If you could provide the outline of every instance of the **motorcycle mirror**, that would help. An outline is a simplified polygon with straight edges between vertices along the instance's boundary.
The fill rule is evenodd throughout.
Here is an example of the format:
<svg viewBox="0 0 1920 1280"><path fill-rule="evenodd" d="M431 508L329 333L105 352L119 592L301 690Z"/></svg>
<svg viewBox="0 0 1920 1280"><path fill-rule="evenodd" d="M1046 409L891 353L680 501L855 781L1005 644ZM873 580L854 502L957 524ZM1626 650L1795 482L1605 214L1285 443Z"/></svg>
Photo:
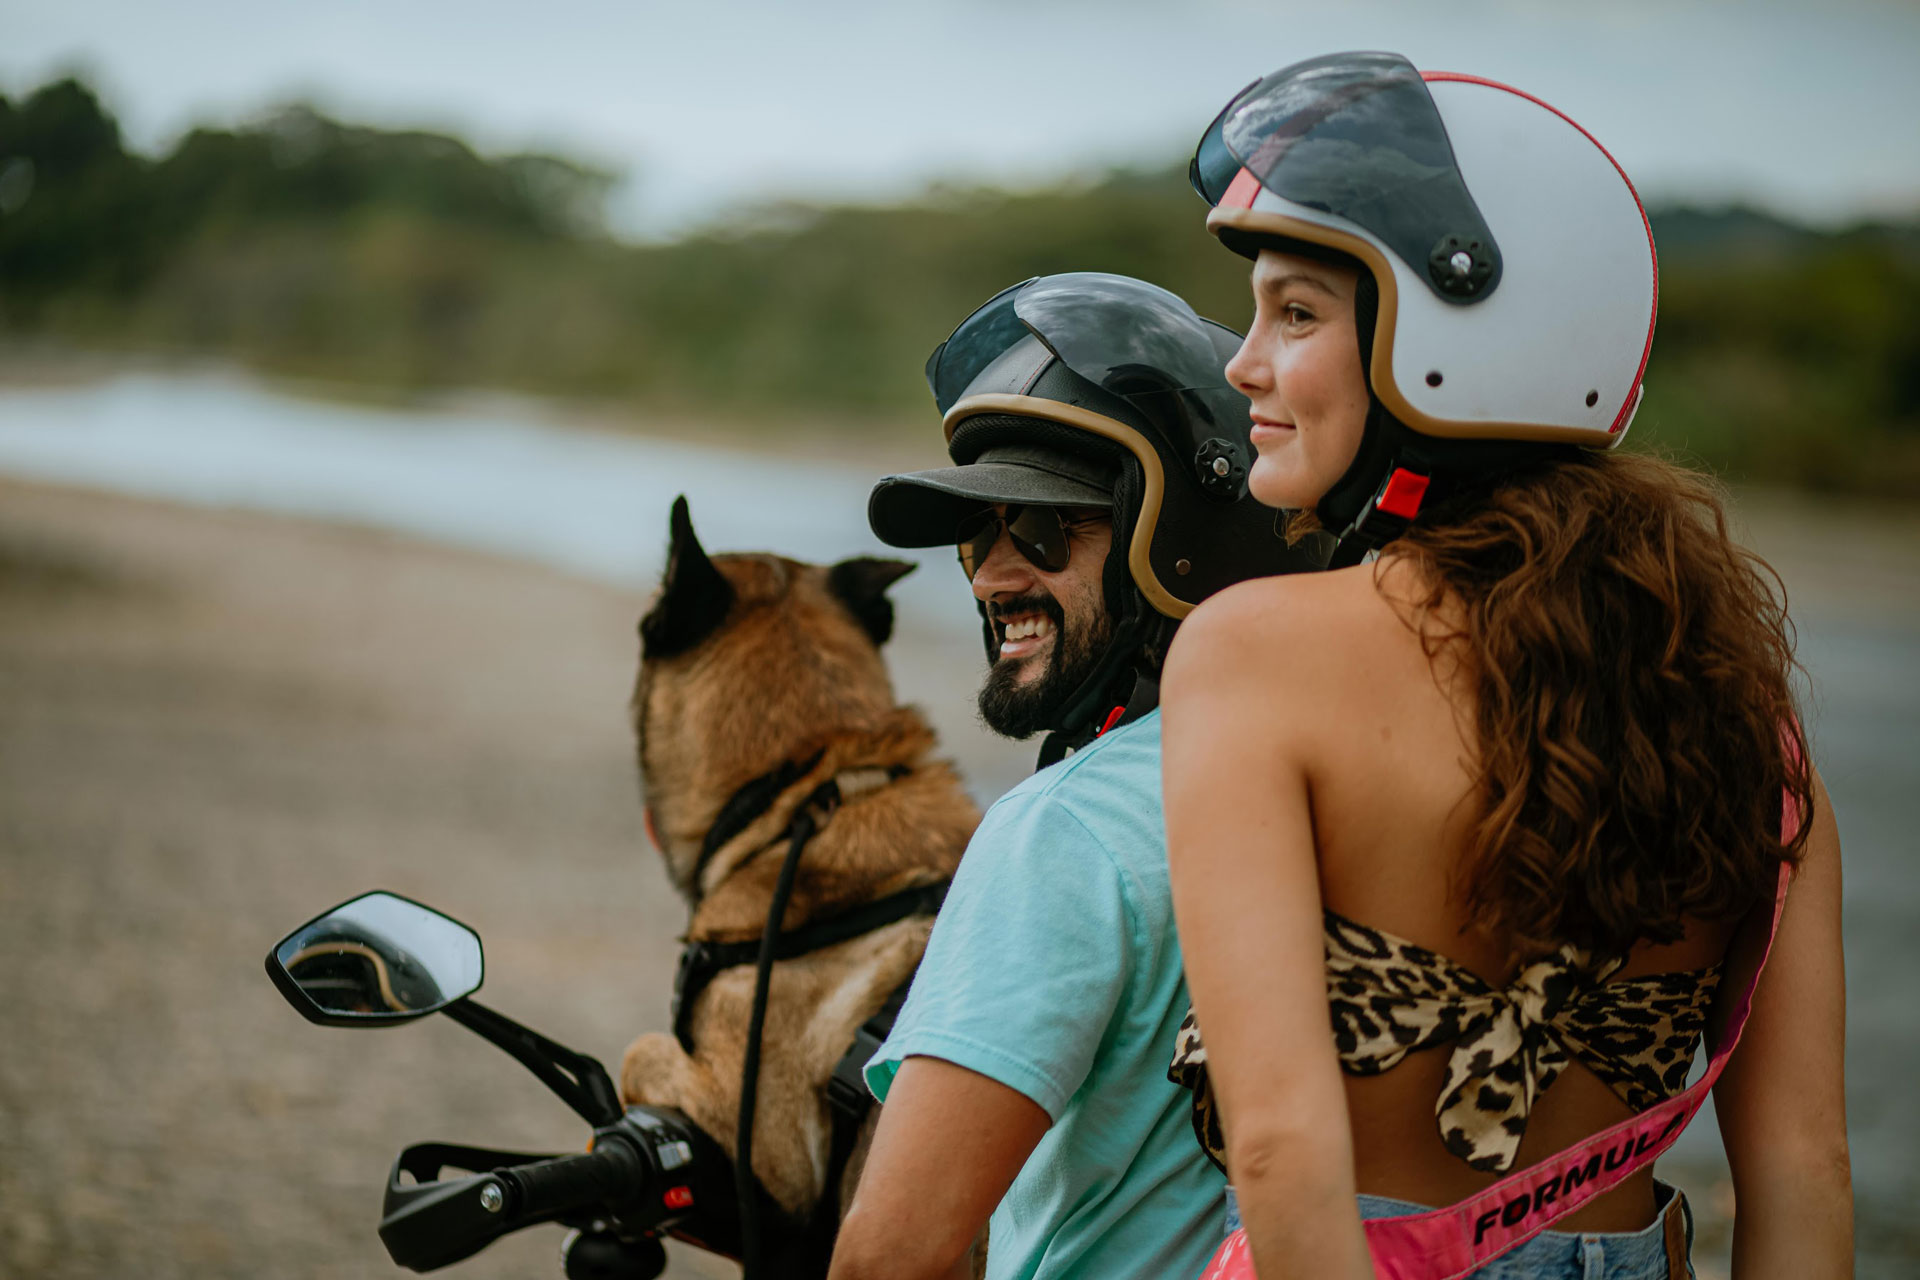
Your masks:
<svg viewBox="0 0 1920 1280"><path fill-rule="evenodd" d="M481 941L476 931L444 914L396 894L377 890L354 898L313 919L281 940L265 958L268 974L287 1001L309 1021L328 1026L386 1026L432 1014L475 993L482 985L484 968Z"/></svg>

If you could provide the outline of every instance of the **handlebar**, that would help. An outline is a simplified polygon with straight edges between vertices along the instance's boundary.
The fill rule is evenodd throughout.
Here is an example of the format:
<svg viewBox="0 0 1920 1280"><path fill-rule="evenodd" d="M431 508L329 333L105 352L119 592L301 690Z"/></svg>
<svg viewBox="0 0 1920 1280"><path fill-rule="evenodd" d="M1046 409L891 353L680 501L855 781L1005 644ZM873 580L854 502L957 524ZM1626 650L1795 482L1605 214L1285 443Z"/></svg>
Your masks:
<svg viewBox="0 0 1920 1280"><path fill-rule="evenodd" d="M628 1140L617 1136L598 1141L591 1152L498 1171L497 1178L509 1191L502 1211L524 1222L550 1219L581 1209L623 1205L644 1188L648 1170Z"/></svg>
<svg viewBox="0 0 1920 1280"><path fill-rule="evenodd" d="M596 1131L593 1149L584 1154L548 1156L435 1144L419 1144L401 1153L390 1174L379 1235L394 1263L422 1273L468 1258L502 1235L538 1223L556 1221L583 1228L609 1224L632 1236L665 1232L680 1235L724 1254L737 1250L738 1218L731 1190L731 1164L724 1151L682 1114L662 1108L635 1107L617 1122ZM443 1177L450 1170L469 1176Z"/></svg>

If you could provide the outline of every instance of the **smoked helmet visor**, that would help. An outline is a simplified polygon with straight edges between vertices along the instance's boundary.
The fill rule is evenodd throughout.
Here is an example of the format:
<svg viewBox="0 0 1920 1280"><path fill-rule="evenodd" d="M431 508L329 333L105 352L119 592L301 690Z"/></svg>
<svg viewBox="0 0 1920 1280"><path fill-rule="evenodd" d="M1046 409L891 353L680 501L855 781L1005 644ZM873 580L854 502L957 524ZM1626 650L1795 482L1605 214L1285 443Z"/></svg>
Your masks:
<svg viewBox="0 0 1920 1280"><path fill-rule="evenodd" d="M1203 134L1188 170L1193 188L1213 206L1232 201L1236 183L1255 183L1296 204L1340 217L1366 230L1416 272L1443 301L1465 305L1484 299L1499 286L1501 250L1462 176L1439 111L1420 72L1402 56L1384 51L1333 54L1302 61L1269 75L1236 95Z"/></svg>
<svg viewBox="0 0 1920 1280"><path fill-rule="evenodd" d="M1198 430L1213 434L1245 429L1247 402L1226 380L1219 344L1222 327L1201 317L1179 296L1143 281L1113 274L1082 272L1032 279L1003 290L968 317L928 359L927 381L943 417L960 401L985 370L1022 339L1031 334L1074 373L1165 426L1181 423L1180 436Z"/></svg>

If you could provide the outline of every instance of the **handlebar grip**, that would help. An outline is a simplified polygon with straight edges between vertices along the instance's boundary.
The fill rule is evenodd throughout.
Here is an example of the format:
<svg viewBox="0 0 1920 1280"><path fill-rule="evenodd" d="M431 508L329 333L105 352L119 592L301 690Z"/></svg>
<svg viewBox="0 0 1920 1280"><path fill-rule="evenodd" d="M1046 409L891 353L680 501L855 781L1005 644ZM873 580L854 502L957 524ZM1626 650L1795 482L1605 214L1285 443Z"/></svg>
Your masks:
<svg viewBox="0 0 1920 1280"><path fill-rule="evenodd" d="M644 1192L648 1169L642 1157L624 1139L603 1137L592 1152L496 1171L495 1176L513 1191L512 1212L517 1219L549 1217L591 1207L605 1206L612 1210Z"/></svg>

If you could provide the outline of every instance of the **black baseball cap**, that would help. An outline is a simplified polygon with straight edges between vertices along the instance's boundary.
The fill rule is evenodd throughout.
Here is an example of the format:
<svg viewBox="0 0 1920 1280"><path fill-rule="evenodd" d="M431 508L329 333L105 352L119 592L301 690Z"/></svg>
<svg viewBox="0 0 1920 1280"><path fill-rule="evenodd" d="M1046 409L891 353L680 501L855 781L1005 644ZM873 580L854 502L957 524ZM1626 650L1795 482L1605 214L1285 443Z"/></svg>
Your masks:
<svg viewBox="0 0 1920 1280"><path fill-rule="evenodd" d="M987 448L968 464L885 477L876 484L869 501L869 522L876 535L891 546L906 548L939 546L953 542L960 521L983 507L997 503L1111 508L1120 473L1117 462L1026 443L1008 443Z"/></svg>

